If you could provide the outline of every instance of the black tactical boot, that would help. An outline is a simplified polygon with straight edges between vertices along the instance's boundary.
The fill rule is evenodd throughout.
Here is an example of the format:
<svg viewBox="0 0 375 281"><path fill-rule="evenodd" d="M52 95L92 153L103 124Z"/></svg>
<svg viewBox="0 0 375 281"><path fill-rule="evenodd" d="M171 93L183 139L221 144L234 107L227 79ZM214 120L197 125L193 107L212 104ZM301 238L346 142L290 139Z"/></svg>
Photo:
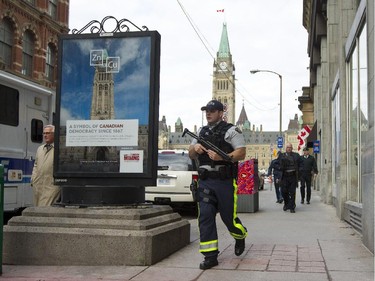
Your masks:
<svg viewBox="0 0 375 281"><path fill-rule="evenodd" d="M205 260L201 262L199 268L202 270L210 269L211 268L218 265L218 261L216 257L211 257L209 258L205 258Z"/></svg>
<svg viewBox="0 0 375 281"><path fill-rule="evenodd" d="M239 256L244 252L245 248L245 239L234 239L236 240L235 247L235 255L238 256Z"/></svg>

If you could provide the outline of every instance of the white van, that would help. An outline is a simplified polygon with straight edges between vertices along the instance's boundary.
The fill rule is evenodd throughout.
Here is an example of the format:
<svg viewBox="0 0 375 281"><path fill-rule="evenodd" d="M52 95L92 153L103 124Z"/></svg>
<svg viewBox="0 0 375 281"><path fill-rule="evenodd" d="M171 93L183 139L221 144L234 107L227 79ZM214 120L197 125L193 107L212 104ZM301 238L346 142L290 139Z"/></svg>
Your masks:
<svg viewBox="0 0 375 281"><path fill-rule="evenodd" d="M0 164L3 165L4 173L4 198L3 202L4 210L4 214L9 213L9 215L18 214L25 208L33 205L33 191L30 182L37 148L43 143L43 127L48 124L52 124L55 100L55 91L25 79L1 70L0 71L0 134L1 138L0 147Z"/></svg>
<svg viewBox="0 0 375 281"><path fill-rule="evenodd" d="M159 150L158 155L158 171L157 186L149 186L145 187L145 196L146 202L151 202L156 204L186 205L184 204L195 205L196 202L194 189L195 191L197 187L198 176L196 163L189 158L187 150Z"/></svg>

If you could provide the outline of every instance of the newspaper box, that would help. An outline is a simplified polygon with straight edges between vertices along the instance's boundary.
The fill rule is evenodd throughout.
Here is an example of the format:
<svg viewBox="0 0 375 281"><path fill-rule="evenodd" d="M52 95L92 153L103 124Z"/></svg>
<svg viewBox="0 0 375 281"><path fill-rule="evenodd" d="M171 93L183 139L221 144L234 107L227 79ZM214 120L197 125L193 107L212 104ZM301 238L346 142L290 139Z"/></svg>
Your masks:
<svg viewBox="0 0 375 281"><path fill-rule="evenodd" d="M238 187L237 194L237 212L255 212L259 210L259 193L258 191L259 187L258 164L258 159L251 159L243 162L239 163L238 172L238 179L237 183Z"/></svg>

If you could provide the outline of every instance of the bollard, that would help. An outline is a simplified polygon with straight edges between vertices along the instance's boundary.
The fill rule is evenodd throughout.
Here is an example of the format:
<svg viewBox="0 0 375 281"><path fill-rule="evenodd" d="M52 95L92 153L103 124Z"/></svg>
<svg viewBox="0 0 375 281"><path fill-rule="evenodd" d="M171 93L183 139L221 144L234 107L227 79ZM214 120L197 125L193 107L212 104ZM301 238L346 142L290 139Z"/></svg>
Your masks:
<svg viewBox="0 0 375 281"><path fill-rule="evenodd" d="M3 230L4 214L3 216L4 210L4 167L1 163L0 166L0 275L2 275L2 264L3 258L2 260L3 254Z"/></svg>

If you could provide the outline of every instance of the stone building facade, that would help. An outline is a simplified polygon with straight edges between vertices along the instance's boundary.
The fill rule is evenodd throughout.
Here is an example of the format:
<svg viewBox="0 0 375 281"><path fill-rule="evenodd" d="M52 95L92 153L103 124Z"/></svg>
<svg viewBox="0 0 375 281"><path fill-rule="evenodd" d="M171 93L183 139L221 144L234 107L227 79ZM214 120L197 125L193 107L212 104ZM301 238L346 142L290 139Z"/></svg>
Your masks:
<svg viewBox="0 0 375 281"><path fill-rule="evenodd" d="M57 63L58 35L69 31L68 27L69 1L57 0L2 0L0 3L0 27L4 35L0 40L0 69L55 90L57 75Z"/></svg>
<svg viewBox="0 0 375 281"><path fill-rule="evenodd" d="M320 141L320 157L318 157L318 166L320 173L317 183L324 203L335 205L337 216L341 219L345 220L362 235L364 245L374 253L374 168L375 164L374 149L374 104L374 63L374 20L375 8L374 1L358 0L303 0L303 24L308 33L308 54L310 58L310 85L302 89L304 93L299 98L304 124L314 125L313 132L309 138L309 142L316 140Z"/></svg>

